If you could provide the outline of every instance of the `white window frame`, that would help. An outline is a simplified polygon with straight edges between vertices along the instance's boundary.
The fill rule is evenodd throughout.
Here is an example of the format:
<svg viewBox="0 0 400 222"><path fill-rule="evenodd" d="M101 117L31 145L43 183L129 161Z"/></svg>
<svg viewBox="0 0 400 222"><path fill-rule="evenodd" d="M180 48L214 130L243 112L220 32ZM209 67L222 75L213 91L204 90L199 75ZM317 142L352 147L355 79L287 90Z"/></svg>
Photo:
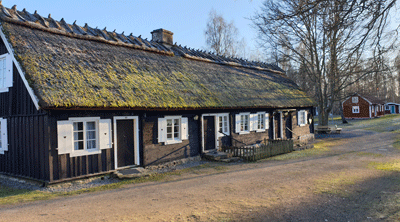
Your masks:
<svg viewBox="0 0 400 222"><path fill-rule="evenodd" d="M0 55L0 60L5 60L4 75L5 76L1 76L0 74L0 93L7 92L8 92L10 87L12 87L13 83L13 64L11 56L9 53L4 54ZM0 73L1 75L1 71Z"/></svg>
<svg viewBox="0 0 400 222"><path fill-rule="evenodd" d="M266 112L257 112L255 115L254 128L256 132L265 132L267 127L266 116ZM262 126L260 126L260 123L262 123Z"/></svg>
<svg viewBox="0 0 400 222"><path fill-rule="evenodd" d="M57 121L58 137L58 154L68 154L72 157L91 155L96 154L100 154L102 149L112 148L111 133L111 119L100 119L100 117L74 117L64 121ZM84 150L74 150L74 122L83 122L85 128L86 122L95 122L95 128L96 132L95 135L96 147L91 149L87 149L87 141L84 139ZM84 138L86 137L86 131L84 131Z"/></svg>
<svg viewBox="0 0 400 222"><path fill-rule="evenodd" d="M390 111L390 109L389 105L385 105L385 111Z"/></svg>
<svg viewBox="0 0 400 222"><path fill-rule="evenodd" d="M187 140L189 135L188 134L188 119L187 117L177 116L166 116L163 118L159 118L158 121L158 142L161 143L163 142L165 146L166 145L181 143L182 143L183 140ZM179 121L179 134L177 138L174 137L174 131L172 131L172 138L168 139L167 136L167 123L170 119L173 123L175 119ZM172 130L174 130L174 128L172 125Z"/></svg>
<svg viewBox="0 0 400 222"><path fill-rule="evenodd" d="M360 111L359 106L352 106L352 113L356 113L356 114L360 113Z"/></svg>
<svg viewBox="0 0 400 222"><path fill-rule="evenodd" d="M84 129L87 127L85 126L87 122L95 122L96 135L96 148L89 149L85 148L87 147L86 135L86 131L84 130L84 140L83 138L84 144L84 149L82 150L75 150L74 144L70 156L80 156L89 155L97 153L100 153L99 140L99 123L100 117L83 117L81 118L69 118L73 128L74 123L83 122L84 128ZM73 136L72 140L73 144L75 142L74 135L74 128L73 131Z"/></svg>
<svg viewBox="0 0 400 222"><path fill-rule="evenodd" d="M74 142L74 151L93 150L98 150L99 148L98 139L99 129L99 125L98 121L94 120L83 120L81 121L74 121L72 122L73 126L73 130L74 136L73 140ZM83 142L83 149L76 149L75 145L76 141L78 143ZM75 128L75 124L79 124L80 122L82 125L82 129L80 130L76 130ZM79 139L75 138L75 133L82 133L82 139ZM88 123L94 123L94 130L92 129L88 129ZM88 137L88 132L94 132L94 139ZM88 142L92 142L93 141L95 142L95 146L90 148L89 147Z"/></svg>
<svg viewBox="0 0 400 222"><path fill-rule="evenodd" d="M307 123L307 111L305 110L302 110L298 111L297 115L298 121L298 125L301 126L305 126ZM304 114L303 118L300 117Z"/></svg>
<svg viewBox="0 0 400 222"><path fill-rule="evenodd" d="M5 154L5 151L8 151L8 132L7 123L7 119L0 118L0 154Z"/></svg>
<svg viewBox="0 0 400 222"><path fill-rule="evenodd" d="M359 101L358 96L354 96L353 98L352 96L352 103L358 103L358 99Z"/></svg>
<svg viewBox="0 0 400 222"><path fill-rule="evenodd" d="M241 134L249 134L251 129L251 125L250 112L244 112L246 113L242 113L236 114L236 121L235 126L236 124L236 133ZM245 127L245 122L242 121L242 117L243 117L245 121L247 116L247 130L244 129ZM242 128L242 124L243 125L243 131Z"/></svg>
<svg viewBox="0 0 400 222"><path fill-rule="evenodd" d="M218 114L216 115L217 129L218 134L217 132L218 137L222 137L226 135L230 136L229 121L229 115L228 113L224 113L222 114ZM221 127L223 133L220 133ZM221 121L222 118L222 123Z"/></svg>

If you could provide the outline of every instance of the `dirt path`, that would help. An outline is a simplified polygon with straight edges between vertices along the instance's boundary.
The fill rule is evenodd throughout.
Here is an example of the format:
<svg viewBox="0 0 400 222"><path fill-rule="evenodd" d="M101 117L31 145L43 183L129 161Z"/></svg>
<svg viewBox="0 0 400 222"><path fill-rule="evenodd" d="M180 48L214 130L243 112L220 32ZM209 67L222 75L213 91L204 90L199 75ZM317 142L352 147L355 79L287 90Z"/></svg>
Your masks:
<svg viewBox="0 0 400 222"><path fill-rule="evenodd" d="M250 164L224 165L220 167L199 170L177 176L166 182L162 182L128 185L121 189L87 194L59 199L9 206L0 206L0 221L228 221L381 221L395 221L400 219L400 173L377 170L371 167L371 162L389 162L400 158L400 151L393 147L394 133L377 133L360 130L344 131L342 137L348 138L335 140L335 145L321 155L282 161L268 160Z"/></svg>

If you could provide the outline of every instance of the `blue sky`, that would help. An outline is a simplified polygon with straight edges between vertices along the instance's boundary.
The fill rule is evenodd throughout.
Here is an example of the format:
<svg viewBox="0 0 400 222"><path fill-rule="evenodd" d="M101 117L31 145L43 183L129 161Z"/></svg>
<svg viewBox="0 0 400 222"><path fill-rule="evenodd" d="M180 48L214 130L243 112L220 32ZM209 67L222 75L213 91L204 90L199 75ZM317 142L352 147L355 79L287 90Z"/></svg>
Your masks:
<svg viewBox="0 0 400 222"><path fill-rule="evenodd" d="M163 28L174 32L174 42L193 48L206 49L204 33L209 12L213 8L229 22L233 20L235 25L239 30L240 36L244 38L250 50L256 49L255 39L257 35L255 29L251 27L251 21L245 18L253 16L260 7L263 1L261 0L200 0L196 1L182 0L3 0L2 3L5 7L10 8L16 4L18 10L22 10L23 8L32 13L37 10L39 14L46 18L50 12L52 18L58 20L64 18L67 23L73 23L76 19L78 25L82 26L86 23L92 27L97 27L102 29L106 26L109 31L115 30L119 33L125 32L125 34L133 33L133 35L151 39L151 31L159 28Z"/></svg>

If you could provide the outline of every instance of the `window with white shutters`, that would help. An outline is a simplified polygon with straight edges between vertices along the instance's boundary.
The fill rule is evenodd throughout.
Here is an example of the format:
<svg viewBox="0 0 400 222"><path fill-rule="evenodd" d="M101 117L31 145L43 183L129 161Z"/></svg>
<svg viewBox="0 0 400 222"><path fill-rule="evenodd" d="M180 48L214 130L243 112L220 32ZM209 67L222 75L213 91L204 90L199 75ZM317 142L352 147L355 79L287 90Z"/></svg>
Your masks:
<svg viewBox="0 0 400 222"><path fill-rule="evenodd" d="M170 144L181 143L183 139L184 140L188 140L188 118L183 117L179 116L166 116L166 117L158 119L158 142L160 143L162 142L167 145Z"/></svg>
<svg viewBox="0 0 400 222"><path fill-rule="evenodd" d="M57 122L58 138L58 154L70 154L70 157L97 154L101 153L101 150L104 149L112 148L111 135L111 119L101 119L98 117L84 117L82 118L69 118L69 120Z"/></svg>

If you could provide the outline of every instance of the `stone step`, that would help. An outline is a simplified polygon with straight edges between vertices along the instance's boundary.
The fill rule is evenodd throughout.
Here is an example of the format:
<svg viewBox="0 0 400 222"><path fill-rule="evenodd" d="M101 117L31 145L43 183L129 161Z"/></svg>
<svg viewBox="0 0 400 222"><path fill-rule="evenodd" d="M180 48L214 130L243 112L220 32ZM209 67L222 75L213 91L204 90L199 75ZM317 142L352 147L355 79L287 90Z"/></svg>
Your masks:
<svg viewBox="0 0 400 222"><path fill-rule="evenodd" d="M145 169L141 167L135 167L133 168L129 168L118 170L113 173L117 178L122 179L131 179L140 177L149 176L150 175L150 171Z"/></svg>
<svg viewBox="0 0 400 222"><path fill-rule="evenodd" d="M232 158L233 158L233 154L229 153L222 152L216 151L212 151L210 152L205 153L201 156L205 159L213 161L218 161L227 162L227 161L231 162L236 160L236 158L231 160L228 160Z"/></svg>

